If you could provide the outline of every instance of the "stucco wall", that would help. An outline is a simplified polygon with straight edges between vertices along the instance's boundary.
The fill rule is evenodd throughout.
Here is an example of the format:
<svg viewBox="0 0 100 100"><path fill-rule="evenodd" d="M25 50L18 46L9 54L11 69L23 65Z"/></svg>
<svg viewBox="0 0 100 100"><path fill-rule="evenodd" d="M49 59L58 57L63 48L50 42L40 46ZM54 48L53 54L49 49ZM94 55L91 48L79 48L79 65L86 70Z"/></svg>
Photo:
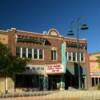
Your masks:
<svg viewBox="0 0 100 100"><path fill-rule="evenodd" d="M7 91L8 89L8 92L10 92L14 91L14 82L11 78L7 78L7 85L6 84L6 78L2 77L0 77L0 92L4 93L6 89ZM7 89L5 88L7 87Z"/></svg>
<svg viewBox="0 0 100 100"><path fill-rule="evenodd" d="M7 45L8 43L8 35L0 34L0 42Z"/></svg>
<svg viewBox="0 0 100 100"><path fill-rule="evenodd" d="M97 53L95 54L90 55L89 60L90 69L90 73L91 77L100 77L100 65L97 60L99 58L96 58L100 56L100 53Z"/></svg>

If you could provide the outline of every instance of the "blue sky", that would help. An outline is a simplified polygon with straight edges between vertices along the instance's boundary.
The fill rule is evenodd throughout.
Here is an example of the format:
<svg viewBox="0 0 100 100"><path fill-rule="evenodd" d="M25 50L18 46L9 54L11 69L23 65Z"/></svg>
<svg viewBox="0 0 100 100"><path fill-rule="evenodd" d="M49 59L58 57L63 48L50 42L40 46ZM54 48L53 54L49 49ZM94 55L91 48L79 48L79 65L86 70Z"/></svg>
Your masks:
<svg viewBox="0 0 100 100"><path fill-rule="evenodd" d="M72 20L76 21L75 20L80 17L81 18L79 22L81 23L85 23L84 22L88 24L89 28L87 31L80 31L80 38L86 38L88 42L88 51L89 53L98 52L100 51L100 11L100 0L0 0L0 29L7 29L13 27L15 27L21 30L36 32L40 32L47 31L51 28L56 28L60 33L62 35L67 37L67 33L69 29L69 26ZM75 23L74 21L73 28L73 29L76 34L75 27Z"/></svg>

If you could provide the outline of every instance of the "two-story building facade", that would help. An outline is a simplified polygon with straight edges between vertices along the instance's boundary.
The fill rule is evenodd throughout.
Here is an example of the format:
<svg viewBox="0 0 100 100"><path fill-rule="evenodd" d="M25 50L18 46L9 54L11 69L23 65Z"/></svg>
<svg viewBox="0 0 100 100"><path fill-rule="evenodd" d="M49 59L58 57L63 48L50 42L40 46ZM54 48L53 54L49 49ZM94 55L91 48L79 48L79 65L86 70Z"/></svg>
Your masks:
<svg viewBox="0 0 100 100"><path fill-rule="evenodd" d="M79 70L80 72L81 87L83 88L87 88L88 86L88 65L87 58L88 60L87 53L87 41L84 39L80 39L79 42L79 47L77 50L77 42L76 38L69 38L61 36L59 32L55 29L51 29L47 32L43 33L36 33L18 30L16 28L12 28L6 31L0 31L0 34L6 35L8 37L7 39L8 43L7 44L9 48L10 48L13 55L16 56L23 58L29 58L30 60L27 64L25 73L16 74L16 79L14 82L14 88L21 88L19 89L26 88L30 88L34 90L45 90L43 89L49 90L64 89L68 89L69 87L78 88L79 84ZM78 66L78 62L79 64L79 69ZM78 55L79 52L79 57ZM79 58L79 62L78 60Z"/></svg>

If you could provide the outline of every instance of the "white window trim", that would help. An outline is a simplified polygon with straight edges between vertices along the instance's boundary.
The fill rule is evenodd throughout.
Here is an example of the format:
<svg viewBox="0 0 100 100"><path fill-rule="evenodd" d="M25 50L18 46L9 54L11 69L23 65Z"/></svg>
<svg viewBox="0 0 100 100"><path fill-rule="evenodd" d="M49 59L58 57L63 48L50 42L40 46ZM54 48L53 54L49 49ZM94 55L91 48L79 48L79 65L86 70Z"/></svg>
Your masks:
<svg viewBox="0 0 100 100"><path fill-rule="evenodd" d="M37 58L34 58L34 49L36 48L32 49L32 60L44 60L44 49L37 49ZM39 50L42 50L43 58L41 59L39 59Z"/></svg>
<svg viewBox="0 0 100 100"><path fill-rule="evenodd" d="M26 56L28 59L28 48L26 48Z"/></svg>
<svg viewBox="0 0 100 100"><path fill-rule="evenodd" d="M37 49L37 58L39 61L39 49Z"/></svg>
<svg viewBox="0 0 100 100"><path fill-rule="evenodd" d="M34 49L32 47L32 60L34 60Z"/></svg>
<svg viewBox="0 0 100 100"><path fill-rule="evenodd" d="M80 59L79 57L79 61L82 62L81 59L81 51L79 54Z"/></svg>
<svg viewBox="0 0 100 100"><path fill-rule="evenodd" d="M22 48L20 48L20 58L22 58Z"/></svg>
<svg viewBox="0 0 100 100"><path fill-rule="evenodd" d="M54 52L53 53L53 57L52 61L57 61L57 50L54 51L56 51L56 59L54 59L55 57L54 56ZM53 50L51 50L53 51L55 50Z"/></svg>
<svg viewBox="0 0 100 100"><path fill-rule="evenodd" d="M76 51L75 54L75 61L73 61L73 52L67 52L67 61L70 62L78 62L78 53ZM79 53L79 61L82 63L86 62L85 61L85 53L83 52L80 52ZM83 53L83 62L81 59L82 53ZM69 56L71 56L71 60L69 60Z"/></svg>
<svg viewBox="0 0 100 100"><path fill-rule="evenodd" d="M71 62L73 62L73 52L71 52Z"/></svg>

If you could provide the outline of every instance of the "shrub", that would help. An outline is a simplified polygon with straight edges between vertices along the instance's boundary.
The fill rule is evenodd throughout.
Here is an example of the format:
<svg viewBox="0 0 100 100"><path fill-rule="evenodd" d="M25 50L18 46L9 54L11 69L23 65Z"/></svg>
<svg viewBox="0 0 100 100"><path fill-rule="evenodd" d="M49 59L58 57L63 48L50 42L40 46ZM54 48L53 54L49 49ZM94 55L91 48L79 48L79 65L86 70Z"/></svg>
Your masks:
<svg viewBox="0 0 100 100"><path fill-rule="evenodd" d="M97 87L98 90L100 90L100 84L98 84Z"/></svg>

